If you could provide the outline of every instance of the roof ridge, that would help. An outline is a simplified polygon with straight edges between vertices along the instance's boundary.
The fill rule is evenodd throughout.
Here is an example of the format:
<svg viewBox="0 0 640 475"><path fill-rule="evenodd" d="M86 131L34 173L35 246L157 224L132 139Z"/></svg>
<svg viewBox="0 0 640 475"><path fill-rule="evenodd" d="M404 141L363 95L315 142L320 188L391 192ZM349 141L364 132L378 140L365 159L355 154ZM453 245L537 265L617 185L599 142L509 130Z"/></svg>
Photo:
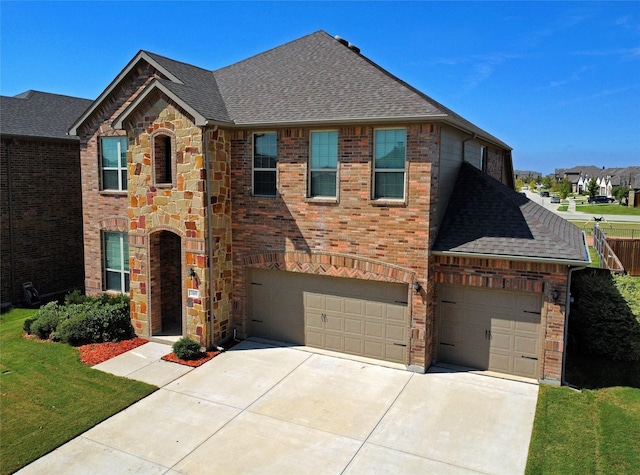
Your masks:
<svg viewBox="0 0 640 475"><path fill-rule="evenodd" d="M29 89L29 90L23 92L13 96L3 96L5 95L0 96L4 98L19 99L31 99L34 95L39 94L45 95L49 97L56 96L57 97L80 100L92 101L92 99L85 98L76 96L72 96L67 94L53 93L42 91Z"/></svg>
<svg viewBox="0 0 640 475"><path fill-rule="evenodd" d="M204 72L208 73L212 73L212 70L207 69L184 61L176 60L172 58L145 50L140 50L141 53L144 53L150 56L154 59L158 58L170 61L174 63L190 67L191 68L199 69Z"/></svg>
<svg viewBox="0 0 640 475"><path fill-rule="evenodd" d="M318 34L323 33L332 38L326 31L322 30L318 30L314 32L297 38L296 38L285 43L280 44L269 49L255 54L233 63L210 71L213 73L216 73L227 69L244 63L253 59L267 54L275 50L286 46L303 40L307 38Z"/></svg>

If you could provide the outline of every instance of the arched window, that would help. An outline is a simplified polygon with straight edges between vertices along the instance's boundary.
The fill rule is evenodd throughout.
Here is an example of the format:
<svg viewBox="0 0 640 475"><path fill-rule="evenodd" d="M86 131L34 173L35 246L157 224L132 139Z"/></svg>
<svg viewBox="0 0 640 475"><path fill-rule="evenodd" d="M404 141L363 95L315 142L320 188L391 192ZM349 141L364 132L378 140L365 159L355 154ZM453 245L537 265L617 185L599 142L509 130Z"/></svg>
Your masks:
<svg viewBox="0 0 640 475"><path fill-rule="evenodd" d="M155 183L160 185L164 184L171 185L174 179L173 172L172 138L168 135L160 134L154 137L154 165Z"/></svg>

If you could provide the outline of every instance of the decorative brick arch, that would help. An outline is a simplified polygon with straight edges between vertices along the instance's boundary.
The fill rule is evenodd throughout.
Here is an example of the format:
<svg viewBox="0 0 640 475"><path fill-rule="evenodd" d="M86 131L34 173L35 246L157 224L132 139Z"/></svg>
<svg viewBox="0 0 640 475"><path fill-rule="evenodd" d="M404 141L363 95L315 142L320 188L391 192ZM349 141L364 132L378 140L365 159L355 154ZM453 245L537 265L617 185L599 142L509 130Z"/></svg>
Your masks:
<svg viewBox="0 0 640 475"><path fill-rule="evenodd" d="M402 267L356 256L336 253L319 252L281 251L257 253L244 256L241 261L244 267L260 268L329 276L412 284L416 278L416 273Z"/></svg>
<svg viewBox="0 0 640 475"><path fill-rule="evenodd" d="M168 231L180 236L181 240L186 238L186 234L184 230L172 226L160 224L150 229L145 229L145 235L148 236L163 231Z"/></svg>
<svg viewBox="0 0 640 475"><path fill-rule="evenodd" d="M99 221L99 226L100 230L127 233L129 228L129 222L127 218L117 217L109 217Z"/></svg>

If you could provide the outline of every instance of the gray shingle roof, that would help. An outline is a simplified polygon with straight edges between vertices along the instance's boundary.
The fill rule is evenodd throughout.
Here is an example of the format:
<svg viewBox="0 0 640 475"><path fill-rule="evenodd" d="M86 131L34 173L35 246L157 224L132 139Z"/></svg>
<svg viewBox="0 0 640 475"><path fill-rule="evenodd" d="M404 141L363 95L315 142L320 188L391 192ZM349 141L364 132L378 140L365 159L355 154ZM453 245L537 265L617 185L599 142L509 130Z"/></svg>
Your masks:
<svg viewBox="0 0 640 475"><path fill-rule="evenodd" d="M149 60L163 72L165 77L157 81L183 103L186 108L195 112L206 122L235 124L241 126L266 126L368 121L437 120L448 121L504 148L510 147L442 105L389 73L362 55L346 46L322 30L215 71L209 71L142 50L136 58Z"/></svg>
<svg viewBox="0 0 640 475"><path fill-rule="evenodd" d="M218 121L230 122L230 118L218 87L215 76L209 71L201 68L177 61L149 52L144 52L150 57L159 63L164 68L180 80L182 84L177 83L165 78L159 81L204 117Z"/></svg>
<svg viewBox="0 0 640 475"><path fill-rule="evenodd" d="M14 97L0 96L0 134L4 135L49 138L68 139L73 138L66 134L69 128L78 117L92 104L91 100L30 90Z"/></svg>
<svg viewBox="0 0 640 475"><path fill-rule="evenodd" d="M436 251L469 254L487 254L507 257L545 259L556 261L575 261L589 262L583 239L583 233L579 228L513 190L467 163L462 163L446 213L432 250Z"/></svg>

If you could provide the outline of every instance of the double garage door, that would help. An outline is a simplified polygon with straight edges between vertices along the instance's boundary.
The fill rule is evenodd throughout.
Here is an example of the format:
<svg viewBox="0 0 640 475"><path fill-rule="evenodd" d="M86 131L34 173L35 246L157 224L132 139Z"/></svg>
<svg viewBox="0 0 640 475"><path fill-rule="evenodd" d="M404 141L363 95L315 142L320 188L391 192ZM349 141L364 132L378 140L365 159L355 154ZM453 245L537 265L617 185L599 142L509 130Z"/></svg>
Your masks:
<svg viewBox="0 0 640 475"><path fill-rule="evenodd" d="M457 365L538 379L541 354L541 319L542 297L540 293L492 290L472 287L442 285L438 287L439 323L438 361Z"/></svg>
<svg viewBox="0 0 640 475"><path fill-rule="evenodd" d="M255 269L249 274L250 297L248 333L252 336L292 343L393 362L407 363L408 314L407 309L408 286L404 284L386 283L353 279L320 276L291 272Z"/></svg>

